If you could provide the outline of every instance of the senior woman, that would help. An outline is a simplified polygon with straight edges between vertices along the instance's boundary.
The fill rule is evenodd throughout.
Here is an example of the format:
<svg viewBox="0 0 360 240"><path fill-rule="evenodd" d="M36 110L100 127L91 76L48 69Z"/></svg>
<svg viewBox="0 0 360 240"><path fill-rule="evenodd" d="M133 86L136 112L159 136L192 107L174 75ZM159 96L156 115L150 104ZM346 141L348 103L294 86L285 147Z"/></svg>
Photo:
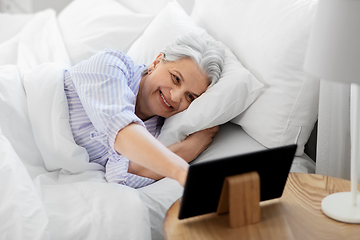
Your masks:
<svg viewBox="0 0 360 240"><path fill-rule="evenodd" d="M215 127L197 132L189 136L183 141L166 147L156 139L160 132L163 120L184 110L210 86L216 83L220 76L224 61L223 50L215 43L205 41L194 33L181 36L159 54L149 66L134 64L130 57L121 52L108 49L100 52L89 59L81 62L70 69L64 71L64 87L68 101L70 125L76 143L87 150L90 161L98 163L104 166L106 170L105 177L107 181L127 185L134 188L143 187L165 176L177 180L181 185L185 184L188 168L188 162L192 161L203 151L207 148L219 127Z"/></svg>

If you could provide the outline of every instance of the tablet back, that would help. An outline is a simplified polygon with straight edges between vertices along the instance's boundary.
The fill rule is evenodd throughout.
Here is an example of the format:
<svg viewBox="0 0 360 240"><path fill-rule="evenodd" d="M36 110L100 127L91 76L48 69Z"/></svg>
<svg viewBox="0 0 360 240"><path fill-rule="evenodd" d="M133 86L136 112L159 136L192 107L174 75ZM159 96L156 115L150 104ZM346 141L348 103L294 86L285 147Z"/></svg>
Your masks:
<svg viewBox="0 0 360 240"><path fill-rule="evenodd" d="M223 184L225 177L253 171L258 171L260 178L260 200L262 201L281 197L294 156L297 147L295 144L281 147L268 149L260 151L207 161L190 165L181 203L179 214L179 219L200 215L213 212L216 212Z"/></svg>

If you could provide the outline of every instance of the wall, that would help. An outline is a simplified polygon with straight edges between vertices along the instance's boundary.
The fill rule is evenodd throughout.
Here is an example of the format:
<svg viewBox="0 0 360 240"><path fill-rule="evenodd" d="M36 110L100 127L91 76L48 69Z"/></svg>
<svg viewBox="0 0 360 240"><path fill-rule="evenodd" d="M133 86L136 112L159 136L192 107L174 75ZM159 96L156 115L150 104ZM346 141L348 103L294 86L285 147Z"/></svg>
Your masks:
<svg viewBox="0 0 360 240"><path fill-rule="evenodd" d="M52 8L58 13L73 0L31 0L33 3L33 11L35 12L48 8Z"/></svg>
<svg viewBox="0 0 360 240"><path fill-rule="evenodd" d="M28 13L32 12L32 0L0 0L0 12L15 13Z"/></svg>
<svg viewBox="0 0 360 240"><path fill-rule="evenodd" d="M35 12L43 10L47 8L52 8L57 12L59 13L63 8L69 4L72 0L0 0L0 12L17 13L28 13Z"/></svg>

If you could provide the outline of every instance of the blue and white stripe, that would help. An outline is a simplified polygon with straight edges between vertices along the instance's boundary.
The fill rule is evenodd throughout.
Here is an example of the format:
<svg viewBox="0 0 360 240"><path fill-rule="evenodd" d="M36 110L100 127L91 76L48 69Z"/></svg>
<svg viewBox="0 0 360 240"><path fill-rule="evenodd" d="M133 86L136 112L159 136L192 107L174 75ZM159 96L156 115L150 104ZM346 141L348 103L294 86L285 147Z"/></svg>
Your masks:
<svg viewBox="0 0 360 240"><path fill-rule="evenodd" d="M81 62L70 69L65 71L64 76L64 87L68 101L70 125L72 130L75 142L86 149L89 155L90 161L98 163L106 167L106 172L105 177L107 181L127 185L134 188L139 188L154 182L154 180L142 177L128 173L129 160L115 151L114 146L115 139L118 131L133 122L140 124L147 128L150 133L156 137L158 136L160 131L162 122L159 117L154 117L148 120L144 123L135 114L135 105L142 72L144 65L135 65L131 59L123 53L115 50L106 49L87 60Z"/></svg>

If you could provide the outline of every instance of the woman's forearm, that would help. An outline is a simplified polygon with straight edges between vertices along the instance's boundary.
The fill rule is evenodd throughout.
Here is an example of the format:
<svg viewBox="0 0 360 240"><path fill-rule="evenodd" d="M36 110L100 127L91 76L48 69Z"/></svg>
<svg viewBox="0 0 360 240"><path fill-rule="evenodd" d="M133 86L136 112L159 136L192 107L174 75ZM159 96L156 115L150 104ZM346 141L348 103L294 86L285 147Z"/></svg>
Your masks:
<svg viewBox="0 0 360 240"><path fill-rule="evenodd" d="M220 127L216 126L211 128L210 128L196 132L187 137L186 139L181 142L176 143L169 146L168 147L170 150L182 158L187 162L191 162L192 161L208 147L212 141L212 140L219 128Z"/></svg>
<svg viewBox="0 0 360 240"><path fill-rule="evenodd" d="M184 141L173 144L169 146L168 145L168 149L175 153L177 155L184 159L188 163L194 160L201 152L201 150L197 147L199 146L192 146L188 144L192 144L185 139Z"/></svg>
<svg viewBox="0 0 360 240"><path fill-rule="evenodd" d="M185 184L188 168L188 163L183 159L171 151L150 134L145 128L137 124L133 123L118 132L115 142L115 150L126 157L131 161L144 167L152 171L158 175L156 176L165 176L177 180L181 185Z"/></svg>

